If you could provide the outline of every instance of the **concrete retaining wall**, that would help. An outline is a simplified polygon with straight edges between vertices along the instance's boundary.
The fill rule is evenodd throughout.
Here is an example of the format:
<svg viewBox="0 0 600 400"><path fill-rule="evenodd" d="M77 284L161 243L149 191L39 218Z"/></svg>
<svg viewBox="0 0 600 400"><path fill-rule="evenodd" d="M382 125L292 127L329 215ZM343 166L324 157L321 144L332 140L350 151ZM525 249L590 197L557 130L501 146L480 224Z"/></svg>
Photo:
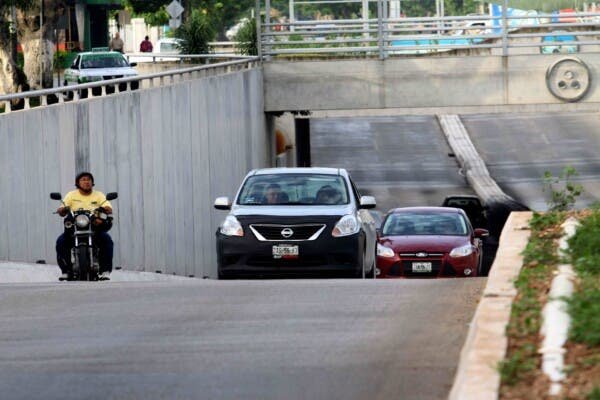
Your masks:
<svg viewBox="0 0 600 400"><path fill-rule="evenodd" d="M269 165L271 141L267 133L263 99L262 70L256 69L178 83L174 85L53 106L0 115L0 213L0 260L33 262L41 259L55 263L54 242L61 229L60 218L51 214L59 205L47 195L52 191L72 190L76 171L91 170L96 177L96 188L105 192L119 191L119 198L114 203L116 221L111 234L115 242L115 265L128 269L217 277L214 233L224 214L213 209L212 203L218 195L233 195L248 170Z"/></svg>
<svg viewBox="0 0 600 400"><path fill-rule="evenodd" d="M565 56L559 55L528 54L505 57L497 56L395 58L383 61L370 59L364 60L295 61L275 60L264 64L265 88L265 111L378 109L385 108L413 108L527 105L532 104L562 104L549 91L546 85L546 72L551 65ZM597 65L600 65L600 54L581 53L576 55L590 68L591 86L581 103L600 102Z"/></svg>

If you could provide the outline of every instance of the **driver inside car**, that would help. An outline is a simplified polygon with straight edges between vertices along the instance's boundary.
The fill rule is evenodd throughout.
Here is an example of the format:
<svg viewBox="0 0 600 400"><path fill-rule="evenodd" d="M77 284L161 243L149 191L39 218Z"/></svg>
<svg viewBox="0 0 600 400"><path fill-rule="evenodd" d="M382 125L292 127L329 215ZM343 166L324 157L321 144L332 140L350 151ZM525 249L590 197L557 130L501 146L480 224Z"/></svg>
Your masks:
<svg viewBox="0 0 600 400"><path fill-rule="evenodd" d="M337 204L341 199L341 193L330 185L325 185L318 190L316 197L316 204Z"/></svg>

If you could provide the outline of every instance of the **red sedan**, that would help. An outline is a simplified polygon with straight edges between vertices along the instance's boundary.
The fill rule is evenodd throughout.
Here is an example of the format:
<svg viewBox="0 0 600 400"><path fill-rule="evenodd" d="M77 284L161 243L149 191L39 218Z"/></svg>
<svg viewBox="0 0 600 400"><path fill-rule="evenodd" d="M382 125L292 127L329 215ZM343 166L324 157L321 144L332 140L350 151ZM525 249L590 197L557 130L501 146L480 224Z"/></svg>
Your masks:
<svg viewBox="0 0 600 400"><path fill-rule="evenodd" d="M482 238L490 235L486 229L473 229L465 213L461 209L445 207L408 207L391 210L384 219L378 241L377 259L378 277L385 278L410 277L465 277L481 275L482 255Z"/></svg>

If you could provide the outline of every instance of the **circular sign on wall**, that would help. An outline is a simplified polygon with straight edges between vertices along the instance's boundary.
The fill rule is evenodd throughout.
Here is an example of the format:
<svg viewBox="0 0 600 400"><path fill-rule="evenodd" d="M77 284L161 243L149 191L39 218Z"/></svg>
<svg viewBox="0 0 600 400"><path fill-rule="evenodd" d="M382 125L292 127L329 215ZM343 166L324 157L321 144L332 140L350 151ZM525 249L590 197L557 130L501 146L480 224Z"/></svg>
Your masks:
<svg viewBox="0 0 600 400"><path fill-rule="evenodd" d="M546 72L546 83L549 90L556 98L568 102L576 102L583 98L590 88L591 80L591 75L589 69L585 63L576 57L562 58L551 65Z"/></svg>

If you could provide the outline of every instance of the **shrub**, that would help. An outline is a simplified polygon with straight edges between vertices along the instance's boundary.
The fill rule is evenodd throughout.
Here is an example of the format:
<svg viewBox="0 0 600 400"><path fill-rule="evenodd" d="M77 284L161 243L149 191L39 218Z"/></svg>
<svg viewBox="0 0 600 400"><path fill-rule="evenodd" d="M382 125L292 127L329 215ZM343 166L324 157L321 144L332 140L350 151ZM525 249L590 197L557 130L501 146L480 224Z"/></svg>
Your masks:
<svg viewBox="0 0 600 400"><path fill-rule="evenodd" d="M257 55L258 53L257 41L256 20L254 19L250 19L240 27L234 39L237 43L236 45L236 49L240 54L245 55Z"/></svg>
<svg viewBox="0 0 600 400"><path fill-rule="evenodd" d="M209 42L215 38L216 32L212 24L207 15L199 10L193 10L190 18L175 31L175 37L181 39L179 46L179 48L182 54L208 54L210 50Z"/></svg>
<svg viewBox="0 0 600 400"><path fill-rule="evenodd" d="M578 175L577 171L572 166L567 166L559 176L555 177L548 171L545 172L543 179L544 191L550 191L551 195L551 198L548 202L548 204L550 211L566 211L573 208L577 198L583 191L583 187L578 184L574 184L571 180L572 177ZM561 184L562 181L564 186L556 188Z"/></svg>

